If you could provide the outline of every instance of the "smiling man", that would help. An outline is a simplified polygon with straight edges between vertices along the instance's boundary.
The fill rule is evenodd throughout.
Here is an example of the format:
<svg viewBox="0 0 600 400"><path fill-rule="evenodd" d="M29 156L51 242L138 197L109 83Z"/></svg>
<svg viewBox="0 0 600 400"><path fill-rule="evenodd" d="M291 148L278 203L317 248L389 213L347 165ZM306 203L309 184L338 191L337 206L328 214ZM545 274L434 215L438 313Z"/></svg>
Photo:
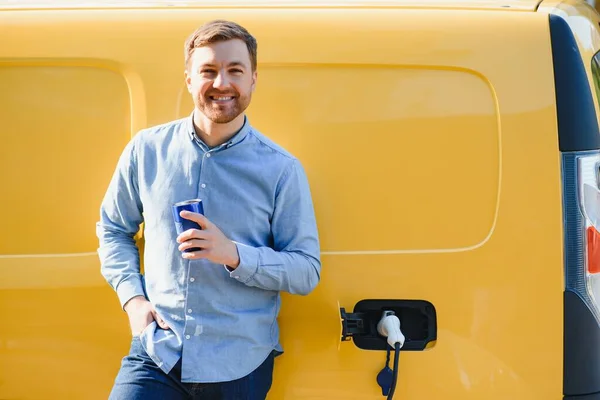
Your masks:
<svg viewBox="0 0 600 400"><path fill-rule="evenodd" d="M140 131L128 144L122 154L102 204L97 229L102 274L114 290L128 316L133 336L129 354L124 357L109 399L220 399L224 400L265 399L272 383L274 357L282 352L277 321L281 291L304 295L310 293L319 281L321 267L318 234L309 186L303 167L295 157L253 128L245 114L257 82L257 46L255 38L239 25L229 21L214 21L200 27L185 43L185 80L196 107L189 117ZM178 236L170 211L174 203L195 198L202 200L205 215L185 212L180 215L198 223L202 229L191 229ZM145 275L140 274L139 254L133 238L143 221L145 226Z"/></svg>

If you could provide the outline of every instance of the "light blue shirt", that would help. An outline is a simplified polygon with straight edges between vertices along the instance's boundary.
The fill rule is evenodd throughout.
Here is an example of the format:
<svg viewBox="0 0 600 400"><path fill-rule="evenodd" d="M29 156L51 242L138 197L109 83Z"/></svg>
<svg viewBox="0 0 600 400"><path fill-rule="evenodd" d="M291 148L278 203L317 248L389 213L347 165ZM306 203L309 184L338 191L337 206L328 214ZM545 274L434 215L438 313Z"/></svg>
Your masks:
<svg viewBox="0 0 600 400"><path fill-rule="evenodd" d="M243 127L230 141L210 149L194 133L192 116L140 131L125 147L102 204L97 229L102 274L117 294L122 306L134 296L144 295L171 328L163 331L154 321L139 336L148 354L166 374L182 358L182 382L220 382L241 378L256 369L273 350L281 352L277 319L280 308L280 291L304 295L312 291L320 280L320 252L316 221L308 182L303 168L296 158L253 128L246 119ZM177 234L171 210L173 203L196 198L202 199L205 216L236 244L240 259L239 267L230 273L224 266L204 260L187 260L182 258L176 240ZM145 238L144 275L140 274L139 253L133 238L143 221Z"/></svg>

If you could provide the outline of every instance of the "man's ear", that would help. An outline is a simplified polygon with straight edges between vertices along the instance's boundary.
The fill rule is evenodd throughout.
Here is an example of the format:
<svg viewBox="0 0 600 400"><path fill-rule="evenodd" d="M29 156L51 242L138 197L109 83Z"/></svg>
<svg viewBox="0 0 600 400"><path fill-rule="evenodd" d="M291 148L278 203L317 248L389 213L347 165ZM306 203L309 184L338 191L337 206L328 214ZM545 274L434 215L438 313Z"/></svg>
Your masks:
<svg viewBox="0 0 600 400"><path fill-rule="evenodd" d="M257 71L254 71L252 75L252 79L251 90L253 93L255 90L256 85L257 81Z"/></svg>
<svg viewBox="0 0 600 400"><path fill-rule="evenodd" d="M188 68L186 66L186 70L185 68L184 72L186 86L189 92L191 93L191 75Z"/></svg>

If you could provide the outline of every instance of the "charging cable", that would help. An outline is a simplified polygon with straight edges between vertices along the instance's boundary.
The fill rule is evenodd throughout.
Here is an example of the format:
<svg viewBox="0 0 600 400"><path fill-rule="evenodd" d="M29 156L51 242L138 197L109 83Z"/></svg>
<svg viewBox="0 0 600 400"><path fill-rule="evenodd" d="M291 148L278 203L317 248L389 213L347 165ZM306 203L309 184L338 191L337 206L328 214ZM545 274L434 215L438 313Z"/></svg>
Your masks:
<svg viewBox="0 0 600 400"><path fill-rule="evenodd" d="M405 337L401 331L400 321L393 311L385 310L377 326L377 330L380 335L386 337L388 345L387 349L386 366L380 372L377 377L377 381L382 389L382 394L389 400L393 399L398 377L398 369L400 350L405 341ZM393 347L395 351L394 365L392 370L389 368L390 356L390 351Z"/></svg>

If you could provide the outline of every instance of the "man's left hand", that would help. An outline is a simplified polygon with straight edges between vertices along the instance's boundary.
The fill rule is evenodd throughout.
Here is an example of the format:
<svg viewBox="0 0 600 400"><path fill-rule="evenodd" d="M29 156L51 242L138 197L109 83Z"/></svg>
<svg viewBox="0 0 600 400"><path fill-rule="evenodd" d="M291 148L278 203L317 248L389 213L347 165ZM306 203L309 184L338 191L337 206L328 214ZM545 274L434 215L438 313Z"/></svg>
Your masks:
<svg viewBox="0 0 600 400"><path fill-rule="evenodd" d="M206 259L218 264L223 264L234 270L239 264L239 257L236 245L222 233L220 229L201 214L187 211L181 211L181 217L195 222L199 224L202 230L194 229L190 229L184 232L177 237L177 242L180 244L178 248L182 253L182 257L186 259ZM200 248L201 250L191 252L182 252L188 248Z"/></svg>

